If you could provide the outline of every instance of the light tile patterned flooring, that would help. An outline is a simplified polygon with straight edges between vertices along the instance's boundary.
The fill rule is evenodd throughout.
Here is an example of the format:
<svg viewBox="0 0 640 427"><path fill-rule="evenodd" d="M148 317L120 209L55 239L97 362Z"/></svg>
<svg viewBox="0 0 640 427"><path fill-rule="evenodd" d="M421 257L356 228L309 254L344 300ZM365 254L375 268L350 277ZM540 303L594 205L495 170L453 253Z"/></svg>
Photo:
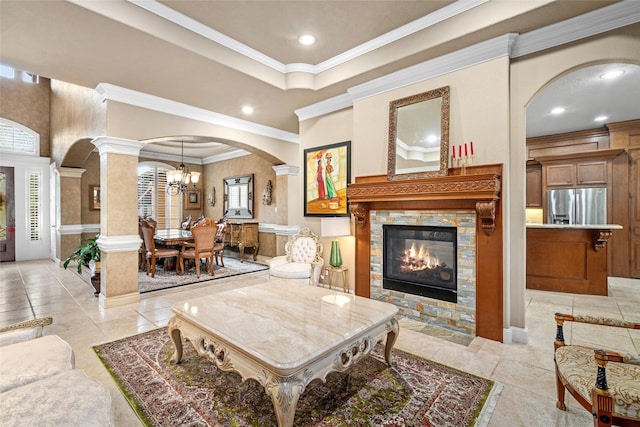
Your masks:
<svg viewBox="0 0 640 427"><path fill-rule="evenodd" d="M499 382L504 386L488 426L592 426L590 415L567 394L567 412L555 409L555 386L553 362L553 343L555 332L554 313L559 311L574 314L599 314L640 323L640 280L611 278L610 283L610 297L600 297L526 290L526 320L530 343L506 345L476 337L467 347L405 328L401 329L396 347ZM237 287L239 282L245 287L267 280L267 273L261 272L236 278L220 279L208 284L197 284L182 288L145 294L139 303L105 310L100 307L91 287L71 271L60 268L49 260L0 264L0 326L38 317L52 316L55 323L45 328L45 334L57 334L71 344L76 356L76 366L105 385L112 394L116 426L133 426L140 425L135 415L92 350L91 346L165 326L172 315L170 307L176 302ZM593 332L580 325L565 328L568 342L602 346L626 352L640 353L640 331L622 331L615 333Z"/></svg>

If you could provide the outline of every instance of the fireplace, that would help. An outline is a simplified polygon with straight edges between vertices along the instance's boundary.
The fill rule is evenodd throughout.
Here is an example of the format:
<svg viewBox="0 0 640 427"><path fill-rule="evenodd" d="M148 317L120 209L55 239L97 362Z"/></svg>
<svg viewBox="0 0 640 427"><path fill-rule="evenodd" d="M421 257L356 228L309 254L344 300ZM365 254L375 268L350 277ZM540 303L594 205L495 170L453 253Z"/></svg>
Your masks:
<svg viewBox="0 0 640 427"><path fill-rule="evenodd" d="M455 303L457 302L457 227L413 225L392 225L384 224L383 229L383 288Z"/></svg>

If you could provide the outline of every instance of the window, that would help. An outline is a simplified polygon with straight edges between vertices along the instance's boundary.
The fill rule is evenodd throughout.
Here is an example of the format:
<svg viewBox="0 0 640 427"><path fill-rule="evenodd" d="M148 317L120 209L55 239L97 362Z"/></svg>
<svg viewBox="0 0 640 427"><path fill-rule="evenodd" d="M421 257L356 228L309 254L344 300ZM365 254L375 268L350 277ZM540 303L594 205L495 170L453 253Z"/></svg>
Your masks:
<svg viewBox="0 0 640 427"><path fill-rule="evenodd" d="M39 135L32 130L8 119L0 118L0 152L10 153L22 155L28 155L39 156L39 150L40 146L39 141Z"/></svg>
<svg viewBox="0 0 640 427"><path fill-rule="evenodd" d="M43 208L42 203L42 172L37 170L27 172L28 176L27 213L27 220L28 242L34 242L42 240L42 212Z"/></svg>
<svg viewBox="0 0 640 427"><path fill-rule="evenodd" d="M174 169L171 166L155 162L144 162L139 164L138 169L138 215L144 217L150 217L157 221L159 228L180 228L182 213L182 195L172 196L168 195L166 190L167 186L166 176L167 172Z"/></svg>
<svg viewBox="0 0 640 427"><path fill-rule="evenodd" d="M16 74L22 75L21 76L22 81L29 83L39 83L39 77L37 74L33 74L25 71L18 71L11 67L3 65L0 65L0 77L12 79L16 79Z"/></svg>

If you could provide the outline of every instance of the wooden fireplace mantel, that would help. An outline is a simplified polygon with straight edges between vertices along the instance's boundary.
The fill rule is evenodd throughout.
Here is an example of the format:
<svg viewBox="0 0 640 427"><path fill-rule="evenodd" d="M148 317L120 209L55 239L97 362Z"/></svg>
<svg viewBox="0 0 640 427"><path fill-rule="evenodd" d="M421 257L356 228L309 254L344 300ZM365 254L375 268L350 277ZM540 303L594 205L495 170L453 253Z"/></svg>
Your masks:
<svg viewBox="0 0 640 427"><path fill-rule="evenodd" d="M355 182L350 184L347 189L350 211L354 215L356 222L356 240L355 293L360 296L370 297L370 233L369 212L375 210L411 210L422 211L445 210L475 210L476 217L476 335L501 342L503 338L503 233L501 207L501 190L502 164L466 167L465 174L458 168L450 169L447 176L406 180L389 181L386 175L356 177Z"/></svg>
<svg viewBox="0 0 640 427"><path fill-rule="evenodd" d="M483 232L489 235L495 231L495 223L496 205L500 199L501 181L501 167L493 173L482 173L488 166L483 166L476 169L470 167L466 169L467 174L401 181L387 181L387 175L366 176L356 178L356 182L349 185L347 193L350 204L350 211L354 216L358 225L362 226L367 219L369 209L363 204L387 202L392 202L396 203L426 201L444 202L459 207L468 208L469 203L473 203L482 227Z"/></svg>

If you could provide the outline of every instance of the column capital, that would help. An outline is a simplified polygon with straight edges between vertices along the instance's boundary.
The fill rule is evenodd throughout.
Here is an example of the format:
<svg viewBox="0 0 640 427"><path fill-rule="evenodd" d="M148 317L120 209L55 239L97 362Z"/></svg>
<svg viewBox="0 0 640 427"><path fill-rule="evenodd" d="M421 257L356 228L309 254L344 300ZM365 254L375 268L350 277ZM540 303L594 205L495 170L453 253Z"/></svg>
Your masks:
<svg viewBox="0 0 640 427"><path fill-rule="evenodd" d="M55 169L59 175L60 177L77 178L81 178L82 174L87 170L85 169L80 168L60 167L56 167Z"/></svg>
<svg viewBox="0 0 640 427"><path fill-rule="evenodd" d="M299 172L300 168L296 166L290 165L279 165L271 167L275 170L276 176L284 175L288 175L297 176Z"/></svg>
<svg viewBox="0 0 640 427"><path fill-rule="evenodd" d="M91 142L98 148L100 156L107 153L121 154L135 156L139 156L140 150L147 144L139 141L103 136L94 138Z"/></svg>

